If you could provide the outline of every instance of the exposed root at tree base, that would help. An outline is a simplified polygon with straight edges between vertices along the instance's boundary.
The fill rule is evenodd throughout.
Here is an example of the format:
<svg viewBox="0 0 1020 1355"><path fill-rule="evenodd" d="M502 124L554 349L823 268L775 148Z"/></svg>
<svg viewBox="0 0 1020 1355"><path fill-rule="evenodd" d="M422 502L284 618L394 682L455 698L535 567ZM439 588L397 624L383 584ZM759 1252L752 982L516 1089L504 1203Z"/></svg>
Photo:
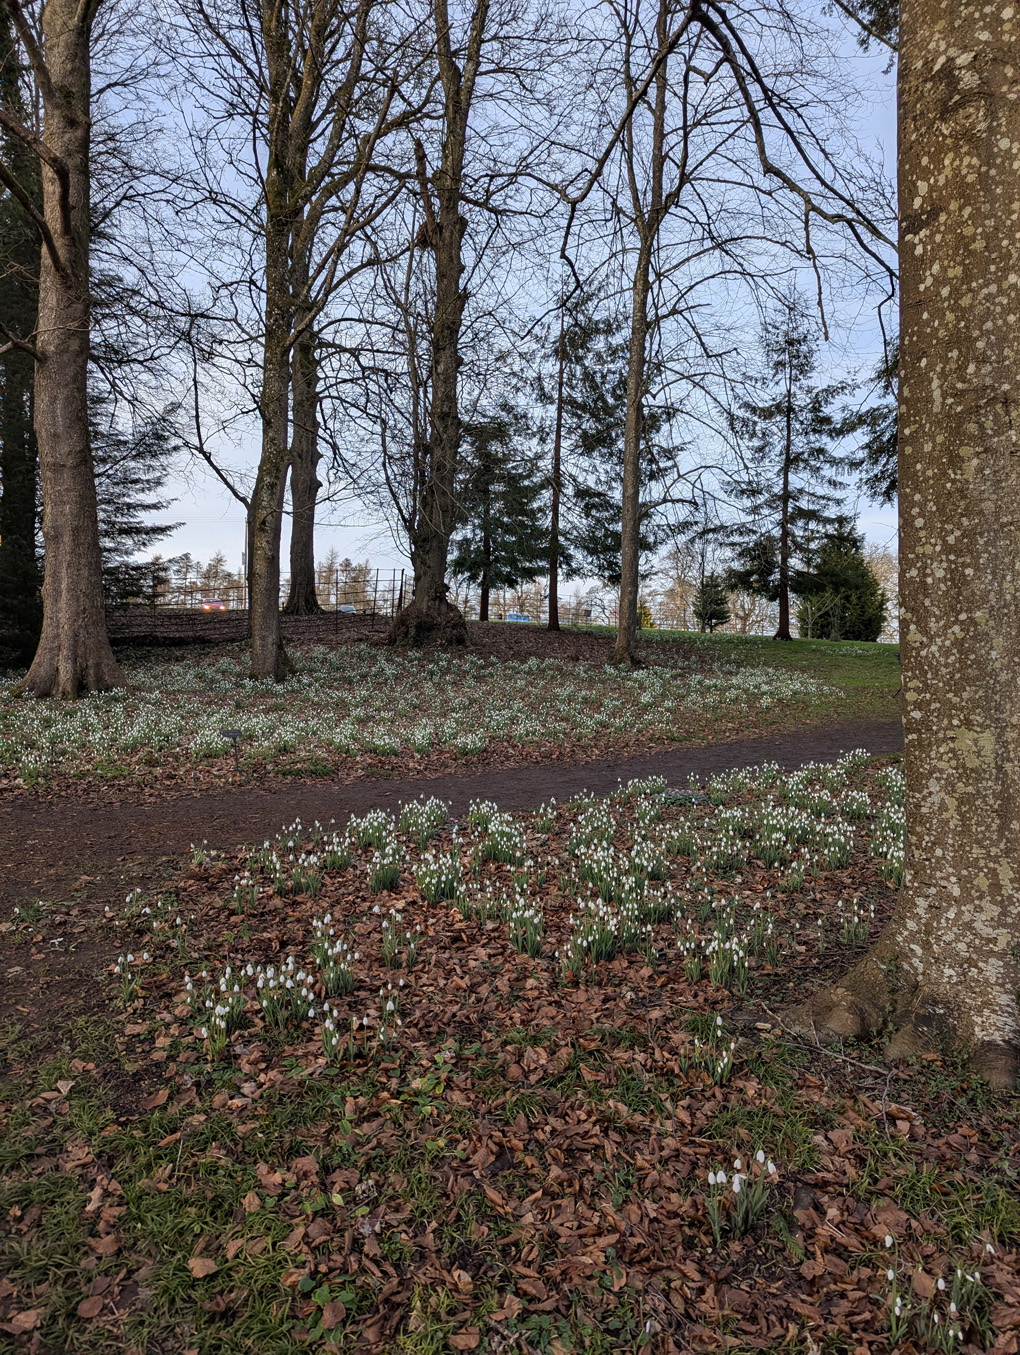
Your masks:
<svg viewBox="0 0 1020 1355"><path fill-rule="evenodd" d="M892 951L880 942L874 951L870 952L841 980L823 988L784 1015L783 1026L820 1044L841 1039L868 1039L887 1026L891 1032L882 1057L889 1064L955 1048L966 1055L972 1070L998 1091L1009 1092L1015 1088L1020 1068L1020 1047L985 1042L977 1045L967 1042L947 1018L945 1011L916 982L898 992L893 978Z"/></svg>
<svg viewBox="0 0 1020 1355"><path fill-rule="evenodd" d="M645 663L630 650L626 648L622 649L617 648L613 650L607 660L607 665L631 669L640 669L645 667Z"/></svg>
<svg viewBox="0 0 1020 1355"><path fill-rule="evenodd" d="M46 654L41 646L21 687L23 691L30 692L37 697L72 699L84 692L100 692L127 686L127 681L104 635L104 642L99 653L93 657L70 663L59 653Z"/></svg>
<svg viewBox="0 0 1020 1355"><path fill-rule="evenodd" d="M445 600L431 605L422 605L415 599L397 615L386 637L386 644L413 647L436 646L448 647L468 645L469 640L466 622L460 610Z"/></svg>

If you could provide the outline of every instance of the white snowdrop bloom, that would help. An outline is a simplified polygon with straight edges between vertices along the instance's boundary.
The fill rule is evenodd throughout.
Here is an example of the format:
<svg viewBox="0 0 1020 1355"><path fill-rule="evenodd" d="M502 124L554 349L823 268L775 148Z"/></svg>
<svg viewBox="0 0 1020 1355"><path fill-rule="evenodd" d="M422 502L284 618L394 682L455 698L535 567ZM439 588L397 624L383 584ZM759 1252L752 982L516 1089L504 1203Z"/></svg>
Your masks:
<svg viewBox="0 0 1020 1355"><path fill-rule="evenodd" d="M946 1286L944 1278L940 1277L937 1282L937 1287L940 1291L944 1291L946 1288Z"/></svg>
<svg viewBox="0 0 1020 1355"><path fill-rule="evenodd" d="M890 1234L886 1234L884 1241L884 1244L887 1249L893 1246L894 1239Z"/></svg>
<svg viewBox="0 0 1020 1355"><path fill-rule="evenodd" d="M714 1187L716 1183L716 1175L714 1171L709 1171L708 1176L708 1184Z"/></svg>
<svg viewBox="0 0 1020 1355"><path fill-rule="evenodd" d="M725 1185L728 1179L725 1171L721 1170L717 1174L717 1184L721 1185Z"/></svg>
<svg viewBox="0 0 1020 1355"><path fill-rule="evenodd" d="M995 1255L995 1249L990 1243L985 1245L985 1252L990 1255Z"/></svg>
<svg viewBox="0 0 1020 1355"><path fill-rule="evenodd" d="M732 1180L732 1190L735 1195L740 1193L743 1179L741 1175L735 1173Z"/></svg>
<svg viewBox="0 0 1020 1355"><path fill-rule="evenodd" d="M886 1271L887 1279L892 1283L895 1279L895 1274L894 1270L890 1269Z"/></svg>
<svg viewBox="0 0 1020 1355"><path fill-rule="evenodd" d="M777 1169L775 1163L769 1158L767 1165L767 1172L769 1175L773 1175L777 1173Z"/></svg>
<svg viewBox="0 0 1020 1355"><path fill-rule="evenodd" d="M955 1316L958 1311L957 1306L954 1302L950 1302L949 1309L950 1315Z"/></svg>
<svg viewBox="0 0 1020 1355"><path fill-rule="evenodd" d="M736 1158L733 1163L734 1169L737 1173L738 1172L742 1171L742 1161L740 1158Z"/></svg>
<svg viewBox="0 0 1020 1355"><path fill-rule="evenodd" d="M766 1160L763 1150L759 1149L755 1155L755 1160L760 1164L764 1164Z"/></svg>

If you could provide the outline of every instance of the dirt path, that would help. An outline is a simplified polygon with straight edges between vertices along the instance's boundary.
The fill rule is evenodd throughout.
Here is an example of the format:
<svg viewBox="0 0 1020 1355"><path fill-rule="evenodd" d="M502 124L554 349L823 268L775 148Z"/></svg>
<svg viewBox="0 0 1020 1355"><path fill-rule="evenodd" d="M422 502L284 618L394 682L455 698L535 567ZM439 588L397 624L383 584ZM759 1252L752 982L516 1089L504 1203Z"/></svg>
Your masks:
<svg viewBox="0 0 1020 1355"><path fill-rule="evenodd" d="M561 802L586 789L603 795L632 778L661 774L674 786L730 768L774 760L787 767L828 760L860 746L875 754L899 751L903 743L899 720L820 728L583 764L554 763L402 781L367 778L347 784L307 783L263 792L254 784L166 802L44 802L23 798L10 802L0 814L0 917L8 917L17 901L85 887L106 871L122 879L137 867L180 855L203 838L214 849L265 839L296 818L309 825L315 820L345 822L348 816L375 808L392 808L420 796L435 795L452 803L454 814L463 814L473 798L488 798L507 810L532 808L553 796Z"/></svg>

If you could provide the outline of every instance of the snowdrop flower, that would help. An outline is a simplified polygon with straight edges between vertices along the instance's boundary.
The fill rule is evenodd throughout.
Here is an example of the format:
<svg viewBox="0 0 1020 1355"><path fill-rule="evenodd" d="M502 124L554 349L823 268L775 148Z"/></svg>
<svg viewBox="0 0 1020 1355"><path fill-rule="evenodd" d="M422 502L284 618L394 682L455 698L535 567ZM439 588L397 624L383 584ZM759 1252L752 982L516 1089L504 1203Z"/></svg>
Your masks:
<svg viewBox="0 0 1020 1355"><path fill-rule="evenodd" d="M990 1255L994 1255L995 1251L994 1247L990 1243L985 1245L985 1252Z"/></svg>
<svg viewBox="0 0 1020 1355"><path fill-rule="evenodd" d="M951 1316L955 1316L958 1311L957 1306L955 1302L951 1302L949 1306L949 1312Z"/></svg>
<svg viewBox="0 0 1020 1355"><path fill-rule="evenodd" d="M714 1187L716 1183L716 1173L710 1170L708 1174L708 1184Z"/></svg>
<svg viewBox="0 0 1020 1355"><path fill-rule="evenodd" d="M718 1185L725 1185L727 1182L727 1175L721 1168L716 1175L716 1181Z"/></svg>
<svg viewBox="0 0 1020 1355"><path fill-rule="evenodd" d="M777 1173L777 1169L775 1163L769 1158L767 1165L767 1172L769 1175L773 1175Z"/></svg>
<svg viewBox="0 0 1020 1355"><path fill-rule="evenodd" d="M887 1279L891 1282L895 1282L895 1271L891 1269L886 1271Z"/></svg>
<svg viewBox="0 0 1020 1355"><path fill-rule="evenodd" d="M742 1161L740 1158L736 1158L733 1163L735 1171L739 1172L742 1171Z"/></svg>
<svg viewBox="0 0 1020 1355"><path fill-rule="evenodd" d="M890 1234L886 1234L884 1241L884 1244L887 1249L893 1246L894 1239Z"/></svg>
<svg viewBox="0 0 1020 1355"><path fill-rule="evenodd" d="M764 1164L766 1159L763 1150L759 1149L755 1155L755 1160L760 1164Z"/></svg>
<svg viewBox="0 0 1020 1355"><path fill-rule="evenodd" d="M739 1194L742 1187L742 1182L743 1178L738 1174L734 1174L732 1181L732 1188L734 1195Z"/></svg>
<svg viewBox="0 0 1020 1355"><path fill-rule="evenodd" d="M937 1282L937 1287L940 1291L944 1291L946 1287L944 1278L940 1277Z"/></svg>

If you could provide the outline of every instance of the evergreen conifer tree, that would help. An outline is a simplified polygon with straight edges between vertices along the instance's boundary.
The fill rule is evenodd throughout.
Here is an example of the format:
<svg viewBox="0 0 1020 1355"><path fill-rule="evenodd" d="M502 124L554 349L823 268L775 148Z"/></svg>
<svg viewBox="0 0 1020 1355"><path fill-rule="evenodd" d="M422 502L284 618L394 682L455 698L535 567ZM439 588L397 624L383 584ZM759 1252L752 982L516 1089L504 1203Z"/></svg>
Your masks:
<svg viewBox="0 0 1020 1355"><path fill-rule="evenodd" d="M692 602L692 610L701 632L714 633L716 627L727 624L730 614L726 586L722 577L716 574L710 574L703 577L696 590Z"/></svg>
<svg viewBox="0 0 1020 1355"><path fill-rule="evenodd" d="M877 641L884 624L887 599L864 554L862 537L849 518L840 518L815 549L809 566L797 580L796 590L801 600L798 610L798 622L801 634L833 640Z"/></svg>
<svg viewBox="0 0 1020 1355"><path fill-rule="evenodd" d="M164 512L170 505L164 491L172 462L181 451L171 408L137 416L129 426L118 416L111 396L95 393L90 396L90 432L97 487L100 542L102 552L104 592L108 602L118 604L151 596L154 586L150 562L134 560L135 555L167 537L180 523L153 522L151 514ZM167 579L175 560L160 562Z"/></svg>
<svg viewBox="0 0 1020 1355"><path fill-rule="evenodd" d="M34 226L12 194L0 186L0 348L8 347L0 357L0 667L27 666L35 651L42 625L41 573L38 544L38 483L36 442L33 424L34 358L13 340L29 341L35 330L38 305L39 242ZM25 74L19 60L20 50L14 42L9 9L0 5L0 105L19 122L26 122ZM37 201L42 200L37 156L0 126L0 160Z"/></svg>
<svg viewBox="0 0 1020 1355"><path fill-rule="evenodd" d="M895 503L898 487L897 400L899 345L896 341L872 373L872 385L877 397L864 408L848 415L842 422L841 431L845 434L863 434L858 450L847 461L848 467L858 473L862 486L871 498L882 504Z"/></svg>
<svg viewBox="0 0 1020 1355"><path fill-rule="evenodd" d="M463 428L461 477L458 489L459 523L453 538L452 573L480 587L480 621L488 620L490 590L511 587L534 579L543 573L547 564L548 538L542 483L521 444L527 433L526 423L516 410L504 405L491 417L468 424Z"/></svg>
<svg viewBox="0 0 1020 1355"><path fill-rule="evenodd" d="M843 383L823 387L813 382L818 360L818 329L795 296L789 297L765 326L762 340L766 367L762 399L742 402L734 417L734 430L744 445L744 463L741 472L731 477L731 493L745 508L744 518L726 530L731 545L736 546L736 559L728 574L729 586L750 591L779 604L778 640L790 640L790 600L800 569L819 533L834 523L835 492L844 483L833 467L833 450L842 430L831 408L845 390Z"/></svg>
<svg viewBox="0 0 1020 1355"><path fill-rule="evenodd" d="M564 492L563 512L558 534L560 564L565 577L596 577L608 586L617 587L621 581L622 513L622 489L627 375L627 339L617 320L590 295L583 295L572 308L570 319L563 330L564 362L562 440L566 467L561 476ZM641 462L645 483L651 483L659 474L659 460L652 445L666 413L650 408L646 409L643 433L647 445ZM639 547L646 556L661 544L662 534L648 513L642 519Z"/></svg>

